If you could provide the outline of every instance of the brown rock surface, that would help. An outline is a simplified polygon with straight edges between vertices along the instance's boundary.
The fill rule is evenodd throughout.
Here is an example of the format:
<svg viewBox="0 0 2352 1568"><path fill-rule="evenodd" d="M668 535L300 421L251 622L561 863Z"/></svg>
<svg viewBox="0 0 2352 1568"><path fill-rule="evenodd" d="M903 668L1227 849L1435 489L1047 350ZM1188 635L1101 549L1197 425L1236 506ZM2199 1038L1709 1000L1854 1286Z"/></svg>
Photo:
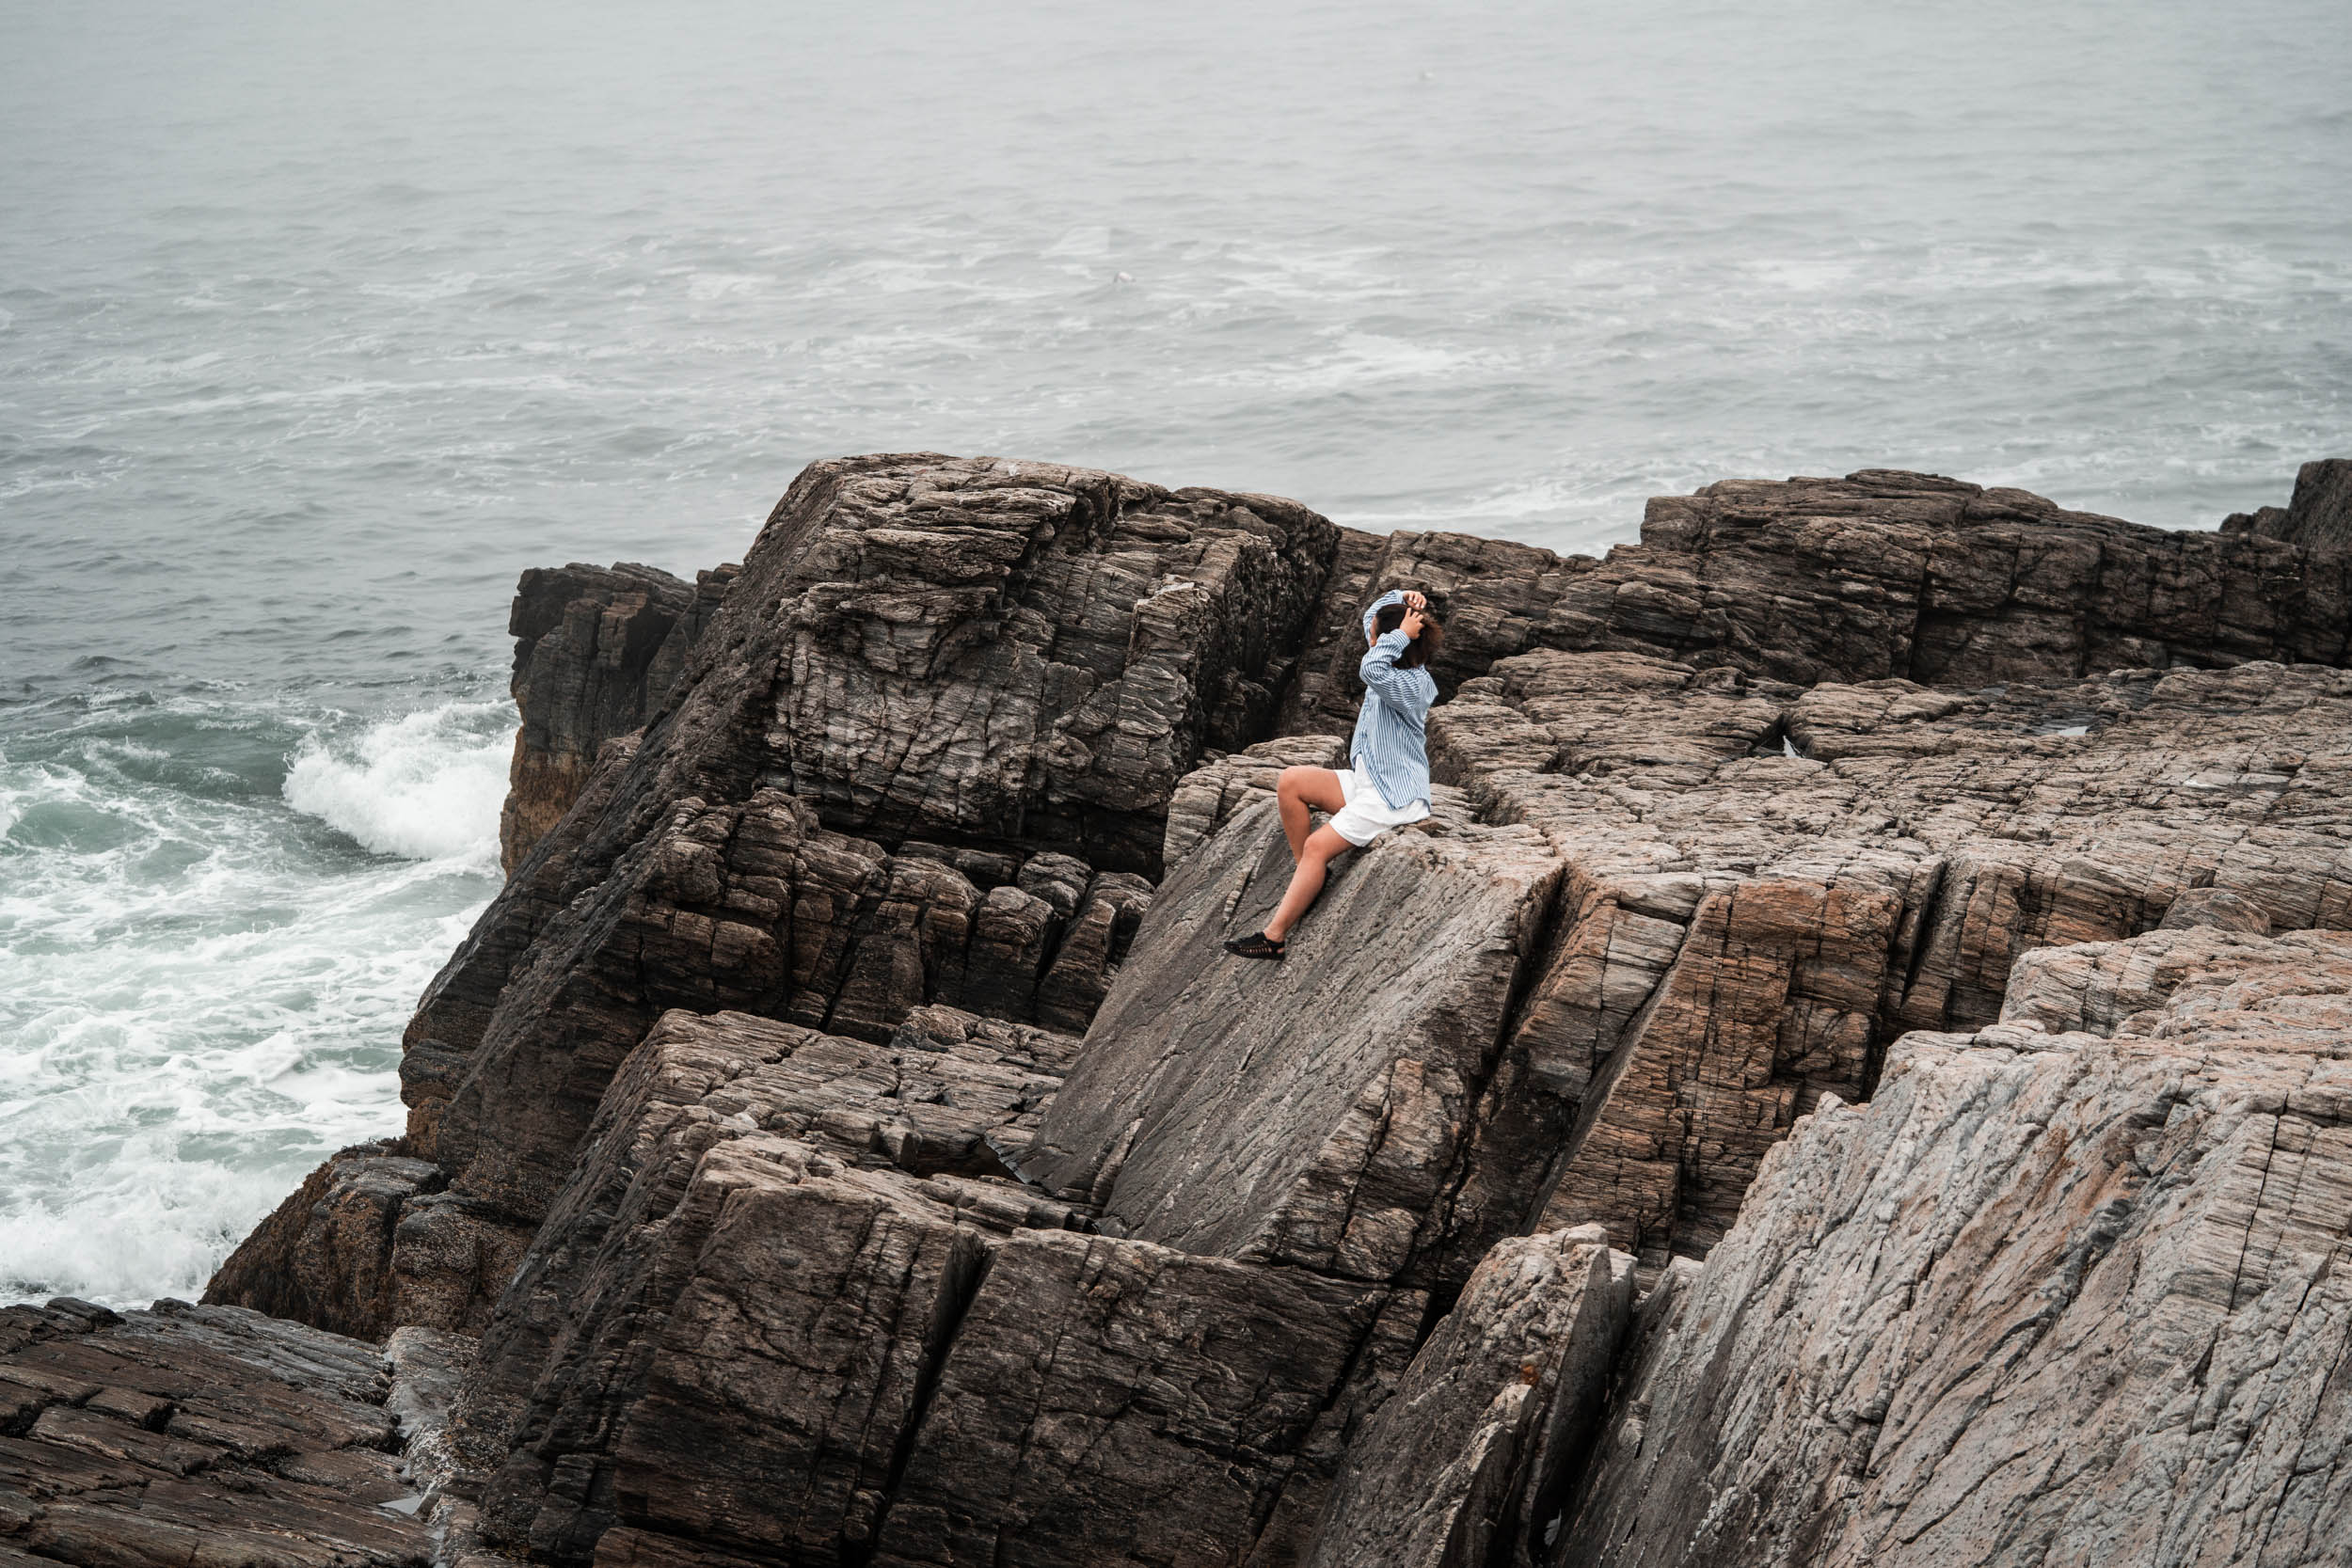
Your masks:
<svg viewBox="0 0 2352 1568"><path fill-rule="evenodd" d="M1841 479L1730 480L1647 503L1640 545L1616 547L1604 562L1460 534L1398 532L1359 575L1335 574L1332 591L1356 607L1391 586L1424 590L1447 629L1447 654L1437 669L1446 694L1495 659L1542 649L1633 652L1701 667L1726 666L1797 683L1902 679L1971 689L2004 681L2067 682L2111 669L2227 665L2254 659L2343 664L2352 634L2352 552L2329 544L2308 547L2249 533L2175 532L2067 510L2030 493L1891 470L1863 470ZM1360 690L1353 675L1359 633L1335 604L1326 606L1305 667L1327 673L1284 709L1285 728L1346 734Z"/></svg>
<svg viewBox="0 0 2352 1568"><path fill-rule="evenodd" d="M882 1532L876 1563L886 1568L953 1568L971 1561L1028 1568L1293 1560L1302 1525L1313 1518L1353 1407L1375 1405L1406 1355L1422 1300L1292 1269L1255 1267L1111 1238L1030 1231L1009 1238L997 1252L950 1351Z"/></svg>
<svg viewBox="0 0 2352 1568"><path fill-rule="evenodd" d="M1359 535L1273 498L1163 489L1086 469L915 455L819 463L796 481L731 584L551 573L517 599L518 693L542 767L516 809L571 795L425 998L405 1042L404 1147L332 1162L248 1243L217 1292L393 1336L403 1366L465 1366L463 1330L483 1342L455 1418L411 1451L453 1557L488 1544L561 1564L1108 1564L1536 1561L1627 1288L1603 1234L1655 1282L1567 1552L1576 1560L1963 1560L1980 1539L2074 1542L2216 1515L2127 1477L2188 1475L2174 1428L2100 1402L2109 1370L2214 1304L2201 1219L2239 1200L2205 1183L2255 1117L2288 1121L2293 1187L2245 1197L2260 1309L2221 1291L2232 1346L2262 1332L2300 1370L2344 1343L2323 1268L2291 1313L2280 1291L2344 1180L2329 1110L2275 1074L2336 1049L2344 926L2352 926L2352 673L2269 658L2344 659L2351 554L2264 536L2169 534L1924 475L1735 483L1652 503L1643 543L1597 561L1454 534ZM1343 861L1282 966L1229 959L1220 940L1263 920L1290 870L1269 796L1283 765L1330 766L1356 709L1357 612L1390 585L1428 591L1450 633L1430 729L1437 816ZM2197 1461L2229 1497L2278 1482L2289 1560L2339 1507L2313 1452L2248 1470L2265 1423L2240 1419ZM181 1464L139 1386L75 1388L71 1411L29 1408L60 1452L105 1440ZM1941 1434L2019 1465L2016 1432L2083 1423L2090 1490L1989 1470L1947 1499ZM2106 1284L2133 1339L2069 1310L2120 1236L2194 1311ZM2027 1367L2015 1409L1946 1400L1990 1367ZM1893 1196L1828 1212L1821 1194L1873 1180ZM2023 1238L2006 1251L1960 1211L1973 1203Z"/></svg>
<svg viewBox="0 0 2352 1568"><path fill-rule="evenodd" d="M588 906L558 914L542 935L533 963L506 987L485 1029L482 1056L438 1115L435 1150L459 1196L523 1219L538 1214L570 1168L573 1150L612 1072L665 1009L738 1009L879 1042L888 1040L913 1008L932 1001L1018 1022L1039 1016L1081 1022L1122 956L1120 919L1137 920L1149 888L1118 873L1086 879L1066 920L1049 898L1009 883L982 894L953 865L927 855L898 855L820 828L806 801L765 788L740 807L683 802L665 828L628 854Z"/></svg>
<svg viewBox="0 0 2352 1568"><path fill-rule="evenodd" d="M2291 997L2312 974L2328 972L2352 958L2352 934L2295 930L2274 940L2216 928L2163 929L2132 940L2035 949L2018 959L2000 1022L2056 1033L2075 1032L2161 1038L2192 1027L2203 1038L2217 1037L2242 1023L2245 1009L2274 989ZM2253 1016L2268 1028L2276 1021L2259 1006ZM2168 1006L2177 992L2186 991L2177 1011Z"/></svg>
<svg viewBox="0 0 2352 1568"><path fill-rule="evenodd" d="M648 566L618 562L609 569L576 563L558 569L532 569L523 574L510 615L509 632L517 640L511 689L521 719L501 826L501 862L510 874L576 800L604 742L640 728L660 707L685 664L685 655L715 610L737 567L703 572L693 586Z"/></svg>
<svg viewBox="0 0 2352 1568"><path fill-rule="evenodd" d="M975 1286L984 1248L976 1231L898 1173L853 1168L848 1151L760 1131L765 1117L806 1127L813 1073L800 1053L855 1053L855 1044L757 1021L673 1015L612 1084L578 1171L544 1226L486 1335L465 1419L483 1467L497 1469L484 1510L493 1538L564 1560L585 1560L611 1525L711 1540L722 1546L827 1560L871 1535L896 1457L914 1418L921 1377Z"/></svg>
<svg viewBox="0 0 2352 1568"><path fill-rule="evenodd" d="M1068 1233L1083 1217L1000 1179L919 1178L930 1142L892 1137L882 1103L898 1094L898 1116L1009 1117L1032 1091L1050 1036L925 1010L901 1037L924 1044L879 1048L742 1017L667 1017L611 1085L581 1163L490 1327L464 1421L490 1483L484 1514L492 1538L564 1562L602 1557L615 1526L633 1561L665 1538L794 1562L862 1561L881 1531L880 1561L961 1563L976 1540L994 1543L1005 1562L1079 1564L1147 1562L1170 1532L1233 1561L1272 1532L1292 1544L1311 1522L1347 1428L1402 1364L1424 1307L1421 1296Z"/></svg>
<svg viewBox="0 0 2352 1568"><path fill-rule="evenodd" d="M405 1203L440 1183L437 1165L403 1156L396 1142L346 1148L319 1167L260 1225L216 1272L204 1295L205 1306L238 1306L363 1339L380 1339L401 1317L394 1305L393 1238Z"/></svg>
<svg viewBox="0 0 2352 1568"><path fill-rule="evenodd" d="M2292 543L2308 546L2352 546L2352 459L2335 458L2308 462L2300 467L2289 505L2285 537Z"/></svg>
<svg viewBox="0 0 2352 1568"><path fill-rule="evenodd" d="M451 1176L453 1196L526 1228L545 1208L612 1069L665 1006L741 1007L882 1039L913 1005L940 1000L1014 1019L1082 1023L1139 911L1141 888L1089 874L1155 869L1169 789L1203 748L1259 739L1337 543L1331 525L1288 501L1154 486L1059 466L915 456L850 459L811 467L786 496L708 623L693 639L643 742L614 741L566 817L524 862L428 993L408 1033L404 1075L411 1148ZM1081 908L1066 912L1013 877L981 891L964 873L993 860L1019 866L1042 848L1085 854ZM843 828L910 841L898 855Z"/></svg>
<svg viewBox="0 0 2352 1568"><path fill-rule="evenodd" d="M2067 687L1950 694L1896 681L1803 689L1627 655L1536 653L1503 661L1431 716L1433 759L1492 819L1533 825L1568 863L1558 940L1519 1019L1473 1154L1467 1196L1508 1185L1479 1175L1551 1160L1541 1226L1600 1220L1653 1271L1674 1251L1699 1256L1730 1223L1758 1157L1825 1091L1854 1099L1869 1090L1876 1049L1902 1028L1993 1022L2017 954L2042 943L2126 937L2153 927L2184 895L2227 894L2284 928L2352 925L2352 802L2344 792L2352 678L2334 671L2254 664L2225 672L2134 673Z"/></svg>
<svg viewBox="0 0 2352 1568"><path fill-rule="evenodd" d="M2243 955L2170 991L2145 1032L2105 1038L2001 1023L1973 1035L1913 1035L1899 1045L1869 1107L1825 1106L1766 1162L1741 1218L1647 1339L1564 1540L1563 1563L1967 1565L2031 1561L2316 1563L2340 1560L2352 1523L2344 1457L2352 1439L2352 956L2341 941L2282 959L2266 942L2197 934ZM2176 950L2184 938L2169 933L2141 942Z"/></svg>
<svg viewBox="0 0 2352 1568"><path fill-rule="evenodd" d="M2170 903L2158 926L2162 930L2205 927L2267 936L2272 928L2269 915L2262 906L2243 895L2217 888L2197 888L2185 891Z"/></svg>
<svg viewBox="0 0 2352 1568"><path fill-rule="evenodd" d="M397 1423L383 1407L390 1385L375 1351L360 1342L244 1310L160 1301L153 1311L122 1315L62 1300L48 1308L0 1308L0 1550L13 1560L96 1568L262 1563L278 1568L421 1568L436 1560L434 1529L414 1515L418 1499L394 1455Z"/></svg>
<svg viewBox="0 0 2352 1568"><path fill-rule="evenodd" d="M793 601L776 616L783 657L768 743L795 792L817 805L827 824L892 840L913 836L1067 848L1101 868L1154 872L1167 794L1207 745L1231 750L1263 736L1339 541L1336 528L1293 501L1201 490L1168 491L1101 472L1010 461L925 459L879 462L844 478L825 511L794 538Z"/></svg>
<svg viewBox="0 0 2352 1568"><path fill-rule="evenodd" d="M1077 850L1092 872L1155 868L1167 845L1195 843L1263 780L1227 769L1234 797L1172 799L1200 749L1254 744L1286 685L1284 722L1343 729L1353 705L1354 610L1391 581L1427 586L1451 623L1442 682L1473 697L1492 658L1544 645L1617 646L1803 677L1915 671L1948 679L2076 672L2111 656L2154 664L2296 648L2341 656L2336 568L2271 541L2199 539L2064 512L2038 499L1905 474L1725 485L1654 504L1645 545L1597 562L1456 535L1345 536L1288 502L1154 487L1054 466L885 456L816 466L794 483L721 609L680 657L681 677L642 749L620 748L437 981L408 1035L409 1145L452 1179L442 1209L526 1228L546 1205L611 1069L664 1006L743 1007L874 1039L928 1000L1074 1031L1107 991L1143 891L1104 881L1072 913L1020 877L1038 850ZM1804 1008L1759 1101L1740 1066L1721 1114L1746 1121L1722 1180L1689 1206L1641 1174L1621 1207L1657 1233L1661 1205L1692 1208L1693 1251L1726 1223L1753 1155L1813 1092L1867 1088L1868 963L1802 958L1788 931L1828 895L1800 876L1786 901L1751 896L1704 917L1728 964L1763 943L1798 978L1852 968ZM1672 773L1644 749L1676 736L1678 768L1737 768L1777 739L1871 747L1917 721L1899 702L1859 715L1766 683L1704 675L1578 735L1577 692L1553 692L1549 755L1498 759L1504 771ZM1838 884L1857 942L1906 963L1922 882L2009 899L2018 855L1984 868L1873 848ZM1915 1024L1991 1016L2012 946L1947 918L1900 1015ZM1636 1002L1698 905L1688 881L1609 903L1613 996ZM1490 1119L1516 1125L1488 1164L1513 1166L1565 1135L1581 1107L1506 1094ZM1561 1084L1602 1069L1613 1014L1581 1045L1524 1041L1525 1073ZM1969 725L2010 730L2018 703L1980 695L1937 732L1948 749ZM779 873L781 841L808 842L812 804L822 834L852 828L904 847L843 840ZM2121 920L2051 935L2127 935L2137 912ZM1749 791L1772 795L1788 774L1757 765ZM2106 631L2101 617L2137 617L2149 636ZM1715 729L1684 721L1713 691ZM1481 784L1506 820L1518 805Z"/></svg>

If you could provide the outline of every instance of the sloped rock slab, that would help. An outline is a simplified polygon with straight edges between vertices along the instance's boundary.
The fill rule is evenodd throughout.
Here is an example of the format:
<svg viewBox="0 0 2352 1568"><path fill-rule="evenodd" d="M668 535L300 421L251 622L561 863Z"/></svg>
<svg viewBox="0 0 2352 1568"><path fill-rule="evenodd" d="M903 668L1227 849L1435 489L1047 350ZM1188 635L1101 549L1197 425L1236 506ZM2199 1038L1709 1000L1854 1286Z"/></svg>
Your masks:
<svg viewBox="0 0 2352 1568"><path fill-rule="evenodd" d="M2352 1532L2352 960L2301 950L2297 968L2254 960L2174 989L2140 1035L2051 1034L2022 1022L1899 1041L1877 1099L1859 1110L1829 1101L1767 1159L1736 1227L1678 1295L1621 1398L1565 1540L1565 1564L1872 1564L1883 1568L2043 1561L2312 1563L2338 1561Z"/></svg>
<svg viewBox="0 0 2352 1568"><path fill-rule="evenodd" d="M1532 831L1477 827L1447 801L1432 824L1391 834L1344 859L1279 963L1236 959L1221 949L1226 937L1260 927L1287 884L1292 865L1274 804L1264 800L1233 816L1210 843L1193 851L1158 893L1132 956L1088 1035L1088 1047L1044 1117L1022 1174L1054 1192L1093 1198L1130 1235L1193 1252L1302 1265L1369 1280L1393 1277L1408 1266L1424 1226L1445 1227L1444 1203L1473 1102L1492 1069L1518 975L1540 944L1560 863Z"/></svg>

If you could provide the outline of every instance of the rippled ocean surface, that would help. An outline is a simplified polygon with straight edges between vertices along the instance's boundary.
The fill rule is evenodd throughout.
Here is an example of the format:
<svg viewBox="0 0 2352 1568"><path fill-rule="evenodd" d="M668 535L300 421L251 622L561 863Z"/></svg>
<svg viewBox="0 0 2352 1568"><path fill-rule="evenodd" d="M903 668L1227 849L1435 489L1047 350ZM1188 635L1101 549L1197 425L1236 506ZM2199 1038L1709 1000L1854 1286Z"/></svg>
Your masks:
<svg viewBox="0 0 2352 1568"><path fill-rule="evenodd" d="M820 454L923 448L1095 463L1156 480L1281 491L1360 527L1458 527L1592 551L1634 536L1643 498L1723 478L1922 467L2171 528L2283 499L2299 461L2352 451L2352 53L2338 3L1555 5L679 4L88 4L0 7L0 1299L69 1291L119 1303L196 1291L224 1251L327 1150L400 1126L391 1066L415 996L490 894L507 747L505 602L525 565L633 558L683 573L739 555L794 470Z"/></svg>

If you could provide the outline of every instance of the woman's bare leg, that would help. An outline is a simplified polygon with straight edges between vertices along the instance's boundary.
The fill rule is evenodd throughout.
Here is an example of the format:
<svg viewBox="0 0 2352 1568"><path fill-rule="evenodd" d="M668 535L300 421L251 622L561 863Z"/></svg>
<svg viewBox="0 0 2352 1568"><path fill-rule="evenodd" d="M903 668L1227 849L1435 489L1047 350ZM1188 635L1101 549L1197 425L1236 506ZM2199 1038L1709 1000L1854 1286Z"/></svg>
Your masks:
<svg viewBox="0 0 2352 1568"><path fill-rule="evenodd" d="M1328 825L1317 830L1307 838L1290 883L1281 901L1263 932L1269 941L1282 942L1317 897L1326 881L1328 862L1338 854L1355 847Z"/></svg>
<svg viewBox="0 0 2352 1568"><path fill-rule="evenodd" d="M1278 800L1281 819L1295 863L1300 862L1311 826L1311 809L1318 809L1335 815L1344 807L1344 796L1334 770L1300 766L1286 767L1278 778Z"/></svg>

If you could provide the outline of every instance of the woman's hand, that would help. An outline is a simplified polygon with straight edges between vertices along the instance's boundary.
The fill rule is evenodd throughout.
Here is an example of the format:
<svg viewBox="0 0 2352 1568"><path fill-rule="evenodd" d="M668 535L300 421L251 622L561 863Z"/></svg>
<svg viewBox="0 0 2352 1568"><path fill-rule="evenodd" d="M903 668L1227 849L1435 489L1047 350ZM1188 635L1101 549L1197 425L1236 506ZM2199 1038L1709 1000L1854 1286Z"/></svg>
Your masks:
<svg viewBox="0 0 2352 1568"><path fill-rule="evenodd" d="M1427 608L1427 600L1421 592L1408 590L1404 593L1403 601L1409 610L1425 611Z"/></svg>
<svg viewBox="0 0 2352 1568"><path fill-rule="evenodd" d="M1400 624L1400 629L1406 634L1409 641L1418 639L1425 624L1425 617L1420 605L1408 608Z"/></svg>

